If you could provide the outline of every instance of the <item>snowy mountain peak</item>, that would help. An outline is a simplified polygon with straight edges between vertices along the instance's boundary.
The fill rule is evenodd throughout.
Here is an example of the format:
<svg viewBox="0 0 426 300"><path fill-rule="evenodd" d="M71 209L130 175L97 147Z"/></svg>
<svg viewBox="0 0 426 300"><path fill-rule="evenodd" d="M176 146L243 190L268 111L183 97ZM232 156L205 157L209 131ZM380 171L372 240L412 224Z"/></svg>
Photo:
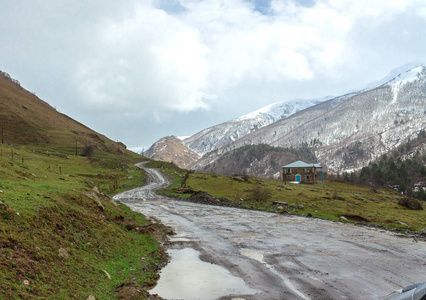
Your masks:
<svg viewBox="0 0 426 300"><path fill-rule="evenodd" d="M391 80L386 83L387 85L392 86L398 85L402 85L408 82L411 82L417 79L421 76L425 68L424 66L419 66L412 69L411 69L399 74Z"/></svg>
<svg viewBox="0 0 426 300"><path fill-rule="evenodd" d="M288 101L277 102L264 107L260 109L240 117L233 121L239 121L256 119L260 116L264 117L266 116L270 118L274 122L284 118L286 118L293 114L322 102L329 100L333 98L332 96L328 96L323 98L317 99L300 99Z"/></svg>
<svg viewBox="0 0 426 300"><path fill-rule="evenodd" d="M393 70L386 76L380 80L371 83L364 88L364 91L373 89L382 86L400 78L401 79L410 74L416 73L417 74L426 64L417 62L418 63L411 63L400 67Z"/></svg>

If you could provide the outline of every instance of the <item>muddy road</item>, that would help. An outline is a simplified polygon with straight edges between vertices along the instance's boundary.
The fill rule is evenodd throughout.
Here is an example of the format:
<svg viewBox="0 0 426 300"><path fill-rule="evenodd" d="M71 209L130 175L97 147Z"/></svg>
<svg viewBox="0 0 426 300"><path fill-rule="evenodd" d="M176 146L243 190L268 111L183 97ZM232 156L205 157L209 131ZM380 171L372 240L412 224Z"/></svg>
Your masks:
<svg viewBox="0 0 426 300"><path fill-rule="evenodd" d="M158 282L165 287L152 291L167 299L230 299L234 298L257 299L381 299L393 291L417 282L426 281L426 242L412 239L399 237L392 233L381 230L315 219L230 208L204 205L172 200L157 195L153 191L169 183L157 170L147 169L152 179L152 184L115 196L115 199L125 203L134 210L171 227L178 234L171 238L170 251L176 254L179 249L196 250L201 261L220 267L221 271L202 271L203 267L196 267L191 271L185 270L193 261L182 262L171 274L179 279L177 283ZM207 274L196 274L192 280L188 274L193 272L212 272L206 276L211 279L218 277L229 278L212 290L206 289L214 284L202 279ZM184 289L195 289L185 294L178 289L185 285ZM205 284L201 291L196 291L196 286ZM225 287L227 282L232 282L233 288ZM163 276L170 278L165 267ZM235 288L242 283L239 289Z"/></svg>

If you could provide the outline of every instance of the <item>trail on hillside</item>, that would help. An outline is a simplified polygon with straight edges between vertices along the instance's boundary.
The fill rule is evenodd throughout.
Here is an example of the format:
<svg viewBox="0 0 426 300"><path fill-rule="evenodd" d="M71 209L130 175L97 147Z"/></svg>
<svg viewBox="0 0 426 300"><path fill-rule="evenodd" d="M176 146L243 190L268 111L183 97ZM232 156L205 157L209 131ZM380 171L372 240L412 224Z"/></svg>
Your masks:
<svg viewBox="0 0 426 300"><path fill-rule="evenodd" d="M140 212L149 217L160 221L173 229L178 234L170 239L169 249L180 249L191 248L199 251L201 260L223 267L234 276L243 280L251 290L245 294L227 294L225 290L218 299L244 298L251 299L381 299L393 291L414 283L426 280L426 242L405 238L401 238L392 233L373 228L368 228L316 219L223 207L211 206L172 200L155 194L155 190L167 185L168 181L158 170L146 169L151 179L151 184L118 195L114 198L123 202L134 210ZM182 269L182 284L189 280ZM173 298L186 299L192 298L179 298L177 289ZM199 299L213 299L208 294Z"/></svg>

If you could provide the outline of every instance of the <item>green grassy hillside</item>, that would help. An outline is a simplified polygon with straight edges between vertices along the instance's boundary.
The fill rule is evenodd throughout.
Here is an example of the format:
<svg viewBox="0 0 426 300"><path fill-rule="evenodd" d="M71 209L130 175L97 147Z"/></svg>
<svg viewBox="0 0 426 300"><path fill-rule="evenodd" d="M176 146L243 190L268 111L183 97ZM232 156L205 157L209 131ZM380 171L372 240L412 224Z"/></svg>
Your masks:
<svg viewBox="0 0 426 300"><path fill-rule="evenodd" d="M122 144L113 141L65 115L56 111L56 109L23 88L12 79L4 73L0 71L0 133L3 132L3 142L10 145L29 145L45 147L65 153L75 154L77 146L77 152L80 156L86 147L93 147L99 153L104 152L109 153L130 155L129 151L125 150Z"/></svg>
<svg viewBox="0 0 426 300"><path fill-rule="evenodd" d="M143 184L144 174L133 165L146 159L125 149L123 144L114 142L63 114L59 113L51 106L23 88L6 74L0 71L0 131L2 140L0 158L0 299L86 299L90 294L97 299L147 299L147 288L155 284L158 270L167 258L158 241L164 240L167 229L163 226L153 224L140 214L132 212L127 206L112 201L109 197L118 192Z"/></svg>
<svg viewBox="0 0 426 300"><path fill-rule="evenodd" d="M226 176L211 174L191 173L186 182L187 187L196 191L203 190L219 198L229 198L236 201L242 201L242 207L249 208L277 211L277 205L273 205L274 200L287 203L287 211L295 214L304 215L310 214L314 217L337 221L343 216L351 222L363 222L413 230L423 230L426 226L426 210L411 210L404 206L397 204L402 196L393 190L385 189L375 189L339 181L324 181L324 185L292 184L285 184L281 181L255 178L251 178L244 182L235 179L235 176ZM184 174L175 170L170 172L170 176L175 179L175 184L165 193L174 194L173 188L179 187ZM257 195L267 194L266 200L259 201L252 196ZM183 195L187 198L191 195Z"/></svg>
<svg viewBox="0 0 426 300"><path fill-rule="evenodd" d="M61 153L28 147L12 147L3 145L3 154L0 158L0 266L0 299L84 299L92 294L97 299L116 299L122 297L129 299L144 299L146 295L146 288L152 286L158 278L157 272L159 267L166 259L166 255L156 240L164 238L166 231L164 227L150 224L142 215L133 212L124 205L113 202L107 196L122 190L141 185L143 181L143 173L135 168L133 163L141 161L141 157L136 155L125 157L112 155L107 158L88 158L77 156L68 156Z"/></svg>

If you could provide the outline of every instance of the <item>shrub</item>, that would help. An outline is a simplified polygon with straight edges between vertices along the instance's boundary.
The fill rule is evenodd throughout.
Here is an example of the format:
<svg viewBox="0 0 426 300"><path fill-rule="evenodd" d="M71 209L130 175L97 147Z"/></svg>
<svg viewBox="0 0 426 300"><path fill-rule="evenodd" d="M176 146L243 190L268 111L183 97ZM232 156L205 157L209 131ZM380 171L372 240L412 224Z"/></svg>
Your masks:
<svg viewBox="0 0 426 300"><path fill-rule="evenodd" d="M95 152L95 146L91 145L88 145L83 148L82 156L89 157L90 157L94 156Z"/></svg>
<svg viewBox="0 0 426 300"><path fill-rule="evenodd" d="M272 195L272 191L265 187L263 187L258 184L257 184L252 188L254 189L249 190L249 192L248 199L252 201L264 203L271 199Z"/></svg>

